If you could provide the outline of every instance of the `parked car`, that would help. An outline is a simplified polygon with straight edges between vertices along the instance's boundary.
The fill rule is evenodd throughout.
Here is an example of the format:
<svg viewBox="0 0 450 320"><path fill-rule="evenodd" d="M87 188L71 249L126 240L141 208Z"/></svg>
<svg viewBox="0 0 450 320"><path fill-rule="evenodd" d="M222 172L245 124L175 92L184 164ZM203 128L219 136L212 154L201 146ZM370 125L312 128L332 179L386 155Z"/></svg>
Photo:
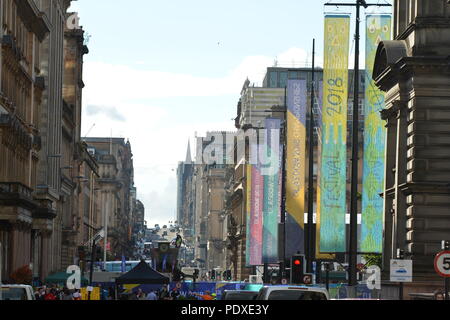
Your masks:
<svg viewBox="0 0 450 320"><path fill-rule="evenodd" d="M35 300L34 292L32 287L28 285L16 285L12 284L10 285L1 285L0 288L0 300Z"/></svg>
<svg viewBox="0 0 450 320"><path fill-rule="evenodd" d="M329 300L329 296L328 291L324 288L313 287L297 286L266 286L261 288L255 300Z"/></svg>
<svg viewBox="0 0 450 320"><path fill-rule="evenodd" d="M233 300L237 301L246 300L255 300L258 295L258 291L238 290L224 290L222 294L221 300Z"/></svg>

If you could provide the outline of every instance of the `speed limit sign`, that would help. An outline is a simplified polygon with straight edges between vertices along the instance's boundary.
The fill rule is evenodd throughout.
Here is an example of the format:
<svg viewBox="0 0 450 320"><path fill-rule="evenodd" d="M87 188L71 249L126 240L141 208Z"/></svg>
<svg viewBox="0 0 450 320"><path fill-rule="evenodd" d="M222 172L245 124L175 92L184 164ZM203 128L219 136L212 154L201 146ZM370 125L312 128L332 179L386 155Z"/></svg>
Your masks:
<svg viewBox="0 0 450 320"><path fill-rule="evenodd" d="M450 276L450 251L443 251L436 255L434 263L435 269L438 274L443 277L449 278Z"/></svg>

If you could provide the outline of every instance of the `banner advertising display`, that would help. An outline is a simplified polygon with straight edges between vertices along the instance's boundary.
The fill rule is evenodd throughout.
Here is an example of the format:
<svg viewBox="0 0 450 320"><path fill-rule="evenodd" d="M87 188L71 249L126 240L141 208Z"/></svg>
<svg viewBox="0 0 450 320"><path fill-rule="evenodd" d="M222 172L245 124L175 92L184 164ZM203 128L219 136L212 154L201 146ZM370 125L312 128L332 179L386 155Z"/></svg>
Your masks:
<svg viewBox="0 0 450 320"><path fill-rule="evenodd" d="M249 222L251 217L251 205L252 197L251 199L252 183L252 165L247 163L246 168L246 193L245 191L246 197L246 221ZM250 223L246 223L246 249L247 247L246 254L246 265L247 267L251 266L250 263L250 249L249 251L250 245Z"/></svg>
<svg viewBox="0 0 450 320"><path fill-rule="evenodd" d="M384 93L379 90L372 79L375 57L378 45L382 41L391 39L391 15L366 15L366 69L365 74L364 141L363 178L362 203L362 223L360 249L362 252L381 253L382 249L383 221L383 200L380 196L384 189L385 147L385 140L386 134L385 121L381 119L380 112L385 106L385 102Z"/></svg>
<svg viewBox="0 0 450 320"><path fill-rule="evenodd" d="M325 15L323 94L322 123L322 135L319 190L318 218L320 226L319 236L320 253L346 252L346 247L345 229L346 201L347 129L348 89L349 30L350 26L350 15Z"/></svg>
<svg viewBox="0 0 450 320"><path fill-rule="evenodd" d="M279 150L271 150L271 131L276 130L280 131L281 127L281 120L279 119L268 118L266 121L266 143L268 155L271 160L271 165L277 168L270 174L264 175L264 199L263 222L263 263L278 263L278 225L280 221L281 188L280 178L281 176L281 168L282 148L280 144L277 144Z"/></svg>
<svg viewBox="0 0 450 320"><path fill-rule="evenodd" d="M286 216L285 227L286 233L285 238L286 250L285 248L286 257L290 257L298 252L304 253L304 225L305 203L305 186L306 152L306 120L307 98L307 91L306 80L289 80L287 88L287 126L286 183Z"/></svg>
<svg viewBox="0 0 450 320"><path fill-rule="evenodd" d="M258 158L257 165L252 165L251 194L251 213L249 222L250 224L250 239L249 248L250 254L249 261L251 266L260 265L262 264L262 238L264 195L264 178L261 172L260 162ZM258 145L251 145L251 154L254 158L258 153ZM255 161L251 162L255 164Z"/></svg>

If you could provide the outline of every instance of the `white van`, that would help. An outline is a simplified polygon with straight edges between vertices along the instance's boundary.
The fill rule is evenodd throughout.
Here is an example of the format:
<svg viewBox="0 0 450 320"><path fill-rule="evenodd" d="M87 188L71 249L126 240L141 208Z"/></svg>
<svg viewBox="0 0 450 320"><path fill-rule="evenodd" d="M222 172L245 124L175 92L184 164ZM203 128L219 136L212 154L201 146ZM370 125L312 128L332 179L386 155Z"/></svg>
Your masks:
<svg viewBox="0 0 450 320"><path fill-rule="evenodd" d="M0 300L35 300L34 292L32 287L28 285L1 285L0 288Z"/></svg>
<svg viewBox="0 0 450 320"><path fill-rule="evenodd" d="M329 300L329 295L328 291L324 288L313 287L299 286L266 286L261 288L257 297L256 296L256 300Z"/></svg>

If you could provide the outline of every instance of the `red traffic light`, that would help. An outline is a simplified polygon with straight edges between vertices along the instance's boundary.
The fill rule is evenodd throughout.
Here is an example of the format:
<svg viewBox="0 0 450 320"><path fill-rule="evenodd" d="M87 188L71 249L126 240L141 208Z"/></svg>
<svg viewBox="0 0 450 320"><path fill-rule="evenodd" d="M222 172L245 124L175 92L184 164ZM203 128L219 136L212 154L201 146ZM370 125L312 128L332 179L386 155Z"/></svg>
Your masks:
<svg viewBox="0 0 450 320"><path fill-rule="evenodd" d="M298 265L297 266L301 265L301 260L299 259L295 259L294 261L294 265Z"/></svg>

